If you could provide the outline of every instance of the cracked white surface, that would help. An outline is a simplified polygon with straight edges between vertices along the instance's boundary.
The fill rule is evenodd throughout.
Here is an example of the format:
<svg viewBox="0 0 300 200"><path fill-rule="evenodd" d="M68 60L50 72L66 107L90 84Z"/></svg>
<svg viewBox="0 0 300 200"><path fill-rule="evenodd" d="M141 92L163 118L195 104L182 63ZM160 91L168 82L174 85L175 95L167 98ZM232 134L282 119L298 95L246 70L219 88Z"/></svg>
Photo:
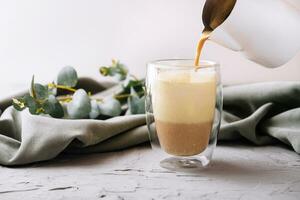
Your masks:
<svg viewBox="0 0 300 200"><path fill-rule="evenodd" d="M54 160L23 167L12 168L0 167L0 200L21 199L79 199L130 199L182 199L186 200L193 199L233 199L248 200L252 199L277 200L282 199L287 200L291 199L296 200L300 199L300 156L284 147L258 147L228 144L217 147L212 165L208 169L192 174L168 171L159 167L159 160L148 146L142 146L118 152L100 154L73 156L62 156Z"/></svg>

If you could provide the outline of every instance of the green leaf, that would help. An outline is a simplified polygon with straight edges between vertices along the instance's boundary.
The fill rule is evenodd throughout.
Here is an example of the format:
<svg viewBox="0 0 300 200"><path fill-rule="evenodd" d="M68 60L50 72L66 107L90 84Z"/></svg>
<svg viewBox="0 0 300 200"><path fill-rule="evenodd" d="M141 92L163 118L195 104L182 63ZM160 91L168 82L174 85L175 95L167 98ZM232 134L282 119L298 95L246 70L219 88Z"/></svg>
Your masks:
<svg viewBox="0 0 300 200"><path fill-rule="evenodd" d="M40 106L35 100L32 96L28 95L25 95L23 98L26 106L29 108L29 112L32 114L36 115L39 114L39 110Z"/></svg>
<svg viewBox="0 0 300 200"><path fill-rule="evenodd" d="M65 66L67 67L62 68L58 75L57 80L57 84L66 86L71 87L75 87L77 85L78 79L77 73L75 69L74 68L70 66Z"/></svg>
<svg viewBox="0 0 300 200"><path fill-rule="evenodd" d="M121 64L118 62L116 67L117 69L117 76L118 80L119 80L121 81L126 79L128 72L128 71L125 66L126 65Z"/></svg>
<svg viewBox="0 0 300 200"><path fill-rule="evenodd" d="M109 98L111 99L108 99L102 103L99 104L99 109L101 114L107 116L115 117L120 115L122 111L120 102L117 100L113 98Z"/></svg>
<svg viewBox="0 0 300 200"><path fill-rule="evenodd" d="M110 75L109 74L109 68L105 66L101 66L103 67L100 67L99 71L101 75L106 76Z"/></svg>
<svg viewBox="0 0 300 200"><path fill-rule="evenodd" d="M19 111L21 111L25 109L26 108L25 103L25 101L21 98L13 98L12 100L12 104L15 109Z"/></svg>
<svg viewBox="0 0 300 200"><path fill-rule="evenodd" d="M128 70L127 70L126 66L118 61L113 60L112 65L107 67L108 66L104 66L100 67L100 73L104 76L110 76L115 78L121 81L121 80L125 80L128 74Z"/></svg>
<svg viewBox="0 0 300 200"><path fill-rule="evenodd" d="M57 88L53 87L48 87L48 93L49 95L53 95L56 96L57 94ZM56 85L54 84L56 83L52 82L53 85Z"/></svg>
<svg viewBox="0 0 300 200"><path fill-rule="evenodd" d="M86 118L88 117L91 110L91 104L90 99L88 95L85 90L81 89L78 89L74 94L72 100L67 106L68 115L72 118L75 119L81 119Z"/></svg>
<svg viewBox="0 0 300 200"><path fill-rule="evenodd" d="M115 67L109 67L108 70L108 75L112 77L117 75L119 72L119 70Z"/></svg>
<svg viewBox="0 0 300 200"><path fill-rule="evenodd" d="M129 109L131 114L144 114L145 112L145 96L144 96L140 98L136 92L132 87L131 89L131 95L132 96L128 97L128 109Z"/></svg>
<svg viewBox="0 0 300 200"><path fill-rule="evenodd" d="M98 106L98 102L95 100L91 100L91 110L89 114L89 117L92 119L96 119L100 114L100 110Z"/></svg>
<svg viewBox="0 0 300 200"><path fill-rule="evenodd" d="M52 117L56 118L60 118L64 117L64 111L62 106L59 102L55 97L56 96L50 95L46 102L43 105L44 112L45 114L49 114Z"/></svg>
<svg viewBox="0 0 300 200"><path fill-rule="evenodd" d="M125 93L129 93L131 92L131 88L133 88L136 93L138 93L138 96L143 96L144 91L145 81L144 79L138 80L126 79L123 84L124 90Z"/></svg>
<svg viewBox="0 0 300 200"><path fill-rule="evenodd" d="M37 99L42 100L48 98L49 93L48 91L48 87L37 83L35 83L34 86L35 95Z"/></svg>
<svg viewBox="0 0 300 200"><path fill-rule="evenodd" d="M116 67L118 70L119 75L120 73L120 80L125 80L127 76L128 72L127 67L123 64L119 62L116 62Z"/></svg>
<svg viewBox="0 0 300 200"><path fill-rule="evenodd" d="M34 84L34 76L33 74L31 82L30 95L34 98L36 98L36 96Z"/></svg>

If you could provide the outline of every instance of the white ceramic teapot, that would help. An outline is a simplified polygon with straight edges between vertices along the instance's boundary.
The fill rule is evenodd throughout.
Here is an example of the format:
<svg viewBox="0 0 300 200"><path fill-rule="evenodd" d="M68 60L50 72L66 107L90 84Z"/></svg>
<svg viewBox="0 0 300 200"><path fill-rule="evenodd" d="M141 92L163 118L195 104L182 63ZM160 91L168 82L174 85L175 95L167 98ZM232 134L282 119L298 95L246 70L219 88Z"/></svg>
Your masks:
<svg viewBox="0 0 300 200"><path fill-rule="evenodd" d="M230 15L219 27L215 29L211 35L210 40L222 45L233 50L242 52L247 58L266 67L274 68L283 65L299 52L300 48L300 0L237 0L235 5Z"/></svg>

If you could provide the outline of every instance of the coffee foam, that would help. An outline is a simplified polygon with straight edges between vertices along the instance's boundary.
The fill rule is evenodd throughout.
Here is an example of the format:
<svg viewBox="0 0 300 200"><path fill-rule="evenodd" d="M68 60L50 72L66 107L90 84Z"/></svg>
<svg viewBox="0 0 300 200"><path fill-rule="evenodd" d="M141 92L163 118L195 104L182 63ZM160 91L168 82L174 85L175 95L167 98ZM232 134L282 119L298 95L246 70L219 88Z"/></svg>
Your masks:
<svg viewBox="0 0 300 200"><path fill-rule="evenodd" d="M154 82L152 94L154 115L156 119L167 122L180 123L191 123L208 122L212 121L214 113L216 97L216 72L207 70L196 71L178 71L161 72L157 77L156 81Z"/></svg>

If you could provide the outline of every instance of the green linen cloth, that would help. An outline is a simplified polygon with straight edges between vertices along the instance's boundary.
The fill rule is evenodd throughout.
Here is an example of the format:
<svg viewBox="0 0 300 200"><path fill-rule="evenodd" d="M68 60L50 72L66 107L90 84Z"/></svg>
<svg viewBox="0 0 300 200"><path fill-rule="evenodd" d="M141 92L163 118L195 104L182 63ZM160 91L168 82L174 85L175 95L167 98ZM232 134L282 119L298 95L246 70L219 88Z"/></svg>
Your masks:
<svg viewBox="0 0 300 200"><path fill-rule="evenodd" d="M0 117L0 165L18 165L25 164L52 159L62 152L81 153L89 153L113 151L123 149L146 142L148 139L145 115L130 115L117 117L105 120L96 120L86 119L82 120L56 119L43 116L36 116L32 115L26 110L19 112L10 106L10 98L0 101L0 109L5 110ZM217 139L225 141L246 139L257 145L261 145L272 144L280 141L288 145L300 154L300 82L272 82L268 83L260 83L225 87L223 91L224 101L221 130ZM108 86L85 78L85 84L80 85L84 88L90 91L97 92L105 91Z"/></svg>

